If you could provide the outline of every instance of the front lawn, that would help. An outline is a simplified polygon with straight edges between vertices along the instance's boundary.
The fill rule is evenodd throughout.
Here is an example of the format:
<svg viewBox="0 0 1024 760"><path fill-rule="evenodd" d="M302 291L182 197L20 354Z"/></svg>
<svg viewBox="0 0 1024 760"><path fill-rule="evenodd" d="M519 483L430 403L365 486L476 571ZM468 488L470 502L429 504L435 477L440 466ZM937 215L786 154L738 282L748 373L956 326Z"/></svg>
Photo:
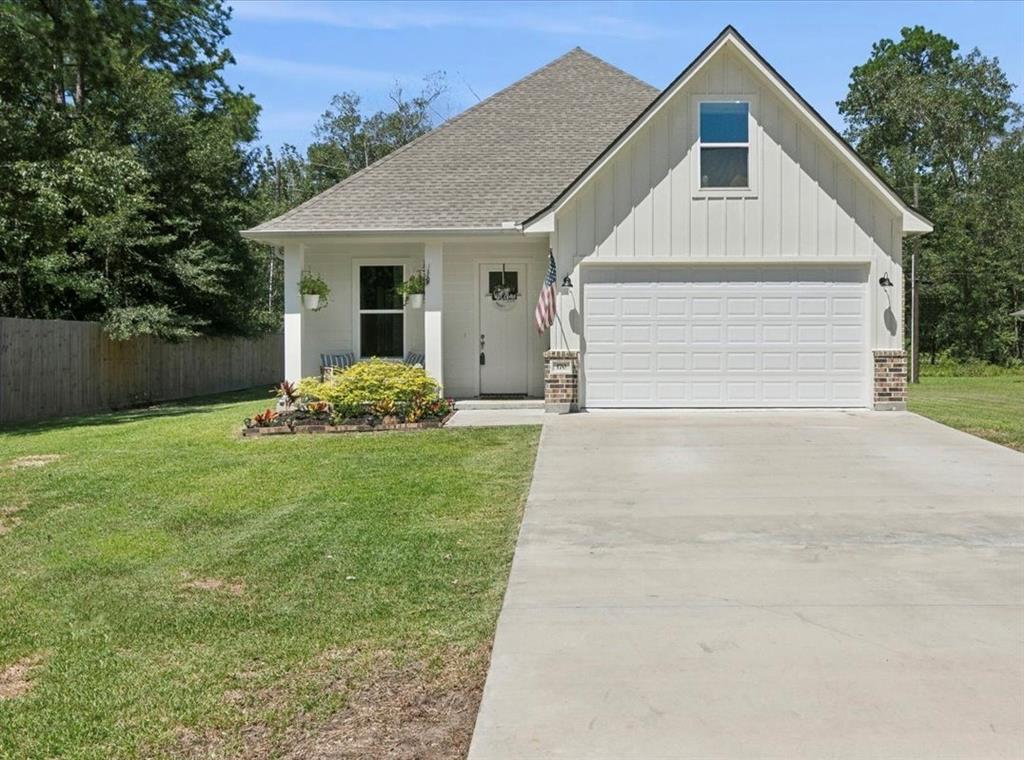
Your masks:
<svg viewBox="0 0 1024 760"><path fill-rule="evenodd" d="M919 385L909 385L909 409L937 421L1006 446L1024 451L1024 372L1017 371L993 376L922 376Z"/></svg>
<svg viewBox="0 0 1024 760"><path fill-rule="evenodd" d="M0 440L0 758L78 758L255 756L462 757L468 743L536 449L539 428L447 429L404 433L240 439L240 420L269 403L264 389L232 396L7 430Z"/></svg>

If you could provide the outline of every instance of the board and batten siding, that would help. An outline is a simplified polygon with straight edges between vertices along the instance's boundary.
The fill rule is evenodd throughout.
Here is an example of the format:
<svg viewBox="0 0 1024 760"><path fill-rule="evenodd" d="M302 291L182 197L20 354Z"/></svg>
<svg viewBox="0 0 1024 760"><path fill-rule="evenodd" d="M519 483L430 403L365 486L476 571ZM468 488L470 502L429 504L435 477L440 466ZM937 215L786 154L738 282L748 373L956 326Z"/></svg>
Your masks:
<svg viewBox="0 0 1024 760"><path fill-rule="evenodd" d="M901 283L901 216L883 202L809 123L780 97L774 86L733 52L723 51L716 55L603 165L556 215L553 239L559 270L577 270L581 262L657 259L663 261L737 260L858 259L868 262L873 282L885 271L895 283ZM697 179L697 103L704 98L750 100L752 191L745 193L700 191ZM871 336L875 347L899 347L901 330L879 316ZM891 313L901 315L900 287L891 289Z"/></svg>

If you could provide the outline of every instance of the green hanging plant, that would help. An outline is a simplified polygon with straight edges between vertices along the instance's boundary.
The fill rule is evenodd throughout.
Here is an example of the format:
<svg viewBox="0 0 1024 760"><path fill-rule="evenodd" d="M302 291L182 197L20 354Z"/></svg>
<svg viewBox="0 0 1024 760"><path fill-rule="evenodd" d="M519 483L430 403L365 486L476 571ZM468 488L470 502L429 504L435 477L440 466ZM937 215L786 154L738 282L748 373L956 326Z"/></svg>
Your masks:
<svg viewBox="0 0 1024 760"><path fill-rule="evenodd" d="M303 299L305 305L315 311L322 309L327 305L331 289L320 275L309 270L304 270L298 284L299 292Z"/></svg>

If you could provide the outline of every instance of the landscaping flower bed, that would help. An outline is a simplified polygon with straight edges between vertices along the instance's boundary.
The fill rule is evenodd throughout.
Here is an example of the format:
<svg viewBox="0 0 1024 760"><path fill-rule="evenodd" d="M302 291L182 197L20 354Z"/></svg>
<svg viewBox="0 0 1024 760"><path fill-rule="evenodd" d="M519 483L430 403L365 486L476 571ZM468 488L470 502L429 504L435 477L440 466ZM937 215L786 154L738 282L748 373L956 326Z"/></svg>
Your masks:
<svg viewBox="0 0 1024 760"><path fill-rule="evenodd" d="M378 359L371 359L356 364L324 381L314 378L303 379L297 386L285 380L273 392L278 396L277 409L267 409L245 419L242 434L247 437L302 433L334 433L435 428L443 426L455 412L454 401L439 396L439 387L422 368Z"/></svg>

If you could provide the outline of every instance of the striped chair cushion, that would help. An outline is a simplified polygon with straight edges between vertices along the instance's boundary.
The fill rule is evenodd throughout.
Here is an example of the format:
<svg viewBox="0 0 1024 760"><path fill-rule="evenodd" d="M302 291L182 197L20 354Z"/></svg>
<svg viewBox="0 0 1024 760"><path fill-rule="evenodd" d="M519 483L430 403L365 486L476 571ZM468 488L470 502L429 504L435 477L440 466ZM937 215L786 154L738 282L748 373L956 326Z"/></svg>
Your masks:
<svg viewBox="0 0 1024 760"><path fill-rule="evenodd" d="M352 366L355 362L354 352L344 352L331 354L325 353L320 355L321 367L328 367L342 369Z"/></svg>
<svg viewBox="0 0 1024 760"><path fill-rule="evenodd" d="M418 365L423 366L425 361L425 354L413 352L409 351L403 360L406 365Z"/></svg>

